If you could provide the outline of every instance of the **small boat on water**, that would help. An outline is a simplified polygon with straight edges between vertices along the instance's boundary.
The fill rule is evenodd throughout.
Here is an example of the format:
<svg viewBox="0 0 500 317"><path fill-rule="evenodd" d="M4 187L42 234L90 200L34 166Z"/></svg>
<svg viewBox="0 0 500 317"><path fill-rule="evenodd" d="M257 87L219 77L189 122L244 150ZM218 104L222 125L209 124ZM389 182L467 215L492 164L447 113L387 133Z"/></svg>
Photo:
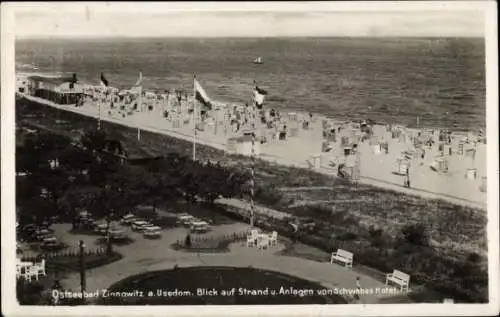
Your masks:
<svg viewBox="0 0 500 317"><path fill-rule="evenodd" d="M263 64L262 58L260 57L256 58L253 62L255 64Z"/></svg>

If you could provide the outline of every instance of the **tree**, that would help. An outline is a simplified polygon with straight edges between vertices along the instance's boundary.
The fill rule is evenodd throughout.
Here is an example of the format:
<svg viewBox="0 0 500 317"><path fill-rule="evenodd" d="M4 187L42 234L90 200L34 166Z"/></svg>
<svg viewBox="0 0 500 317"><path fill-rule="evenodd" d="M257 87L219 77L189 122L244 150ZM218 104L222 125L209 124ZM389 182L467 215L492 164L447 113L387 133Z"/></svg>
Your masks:
<svg viewBox="0 0 500 317"><path fill-rule="evenodd" d="M23 224L32 223L41 224L46 221L50 221L51 218L58 215L57 206L49 199L44 198L39 196L35 196L26 200L22 207L19 208L19 215L18 213L19 222Z"/></svg>
<svg viewBox="0 0 500 317"><path fill-rule="evenodd" d="M212 204L220 197L230 198L236 196L242 196L244 192L244 185L250 179L243 174L234 171L232 172L218 164L220 163L214 164L209 162L203 166L201 171L198 176L200 180L199 194L200 198L204 199L207 203Z"/></svg>
<svg viewBox="0 0 500 317"><path fill-rule="evenodd" d="M71 173L63 169L58 169L52 170L49 168L40 168L37 172L32 174L32 177L37 185L47 190L50 199L56 204L58 200L71 185L71 181L70 179Z"/></svg>
<svg viewBox="0 0 500 317"><path fill-rule="evenodd" d="M80 140L81 145L91 153L95 154L96 152L100 152L104 148L105 142L107 138L107 133L103 130L87 130L82 136Z"/></svg>
<svg viewBox="0 0 500 317"><path fill-rule="evenodd" d="M194 162L191 164L186 164L183 171L180 184L183 191L184 191L184 195L186 202L191 203L196 202L196 198L200 190L200 174L201 170L199 165L200 163Z"/></svg>
<svg viewBox="0 0 500 317"><path fill-rule="evenodd" d="M27 200L40 195L41 188L34 181L32 176L30 175L23 177L17 177L16 182L16 206L23 206L27 201Z"/></svg>
<svg viewBox="0 0 500 317"><path fill-rule="evenodd" d="M226 177L225 172L217 168L210 162L199 168L199 173L194 177L198 177L198 182L197 195L206 202L210 204L214 203L215 199L219 198L223 194L226 187Z"/></svg>
<svg viewBox="0 0 500 317"><path fill-rule="evenodd" d="M24 139L24 141L22 145L16 147L16 171L22 172L35 173L42 167L48 168L49 164L48 160L51 159L51 154L60 146L64 146L64 141L52 134L43 132L36 135L30 135Z"/></svg>
<svg viewBox="0 0 500 317"><path fill-rule="evenodd" d="M110 224L113 219L118 219L140 202L142 195L141 184L137 181L141 179L136 176L143 174L134 167L124 165L115 172L106 174L105 178L106 184L102 188L93 201L93 213L99 217L105 217L107 224L107 229L106 234L108 245L107 250L110 254L112 251L112 246L110 234Z"/></svg>
<svg viewBox="0 0 500 317"><path fill-rule="evenodd" d="M429 244L429 239L428 235L426 231L426 227L423 223L420 223L416 224L410 224L406 226L402 229L402 234L405 241L411 244L413 244L423 246L428 246Z"/></svg>
<svg viewBox="0 0 500 317"><path fill-rule="evenodd" d="M61 210L64 210L67 216L72 219L72 225L74 230L79 224L77 221L77 210L86 210L88 211L91 207L95 199L101 192L101 188L94 187L90 186L80 186L76 185L69 188L65 193L58 201Z"/></svg>
<svg viewBox="0 0 500 317"><path fill-rule="evenodd" d="M80 174L84 170L89 170L93 163L95 159L90 152L80 149L75 146L71 145L62 151L59 156L59 161L62 166L69 170L73 170Z"/></svg>
<svg viewBox="0 0 500 317"><path fill-rule="evenodd" d="M101 190L93 202L93 214L99 218L104 217L106 221L107 225L106 235L107 241L107 250L108 254L112 253L112 243L110 235L110 227L112 219L115 217L115 211L119 213L121 205L120 200L121 196L119 192L114 188L109 187L111 186L107 186Z"/></svg>
<svg viewBox="0 0 500 317"><path fill-rule="evenodd" d="M229 198L234 197L243 197L247 192L247 185L250 179L249 175L235 171L230 171L223 167L217 162L216 168L221 174L225 181L224 182L223 193L223 197Z"/></svg>
<svg viewBox="0 0 500 317"><path fill-rule="evenodd" d="M39 161L38 154L33 147L23 146L16 146L16 172L30 173L37 170L39 165Z"/></svg>

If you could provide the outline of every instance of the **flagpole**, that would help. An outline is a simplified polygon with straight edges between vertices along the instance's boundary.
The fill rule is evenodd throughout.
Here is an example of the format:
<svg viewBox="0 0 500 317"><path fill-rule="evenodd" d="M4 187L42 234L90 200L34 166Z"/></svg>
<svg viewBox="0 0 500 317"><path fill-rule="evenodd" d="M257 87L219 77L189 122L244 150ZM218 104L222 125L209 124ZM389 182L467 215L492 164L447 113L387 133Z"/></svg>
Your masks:
<svg viewBox="0 0 500 317"><path fill-rule="evenodd" d="M193 133L193 154L192 152L193 157L193 161L197 160L196 159L196 138L197 134L196 127L196 89L195 85L196 75L194 75L193 78L193 113L192 117L194 130Z"/></svg>
<svg viewBox="0 0 500 317"><path fill-rule="evenodd" d="M100 131L101 125L101 108L102 98L99 98L98 105L98 115L97 130Z"/></svg>
<svg viewBox="0 0 500 317"><path fill-rule="evenodd" d="M253 228L254 226L255 211L254 194L255 180L254 182L255 172L255 118L255 100L253 101L252 110L252 136L251 159L251 168L250 191L250 197L251 201L250 202L251 206L250 214L251 212L250 223L250 227ZM255 86L255 82L254 80L254 84Z"/></svg>
<svg viewBox="0 0 500 317"><path fill-rule="evenodd" d="M142 86L140 86L139 93L139 99L138 97L139 103L139 109L141 109L142 105ZM138 126L137 131L137 137L140 142L141 135L140 132L141 134L140 126ZM140 77L142 80L142 73L140 73ZM142 113L142 110L141 111Z"/></svg>

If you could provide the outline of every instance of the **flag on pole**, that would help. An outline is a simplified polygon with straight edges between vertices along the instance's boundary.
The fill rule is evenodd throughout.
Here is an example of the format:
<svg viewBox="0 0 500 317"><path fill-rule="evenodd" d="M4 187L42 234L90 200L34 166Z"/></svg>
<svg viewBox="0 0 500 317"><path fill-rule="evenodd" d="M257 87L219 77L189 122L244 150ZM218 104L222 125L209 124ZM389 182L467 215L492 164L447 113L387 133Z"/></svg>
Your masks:
<svg viewBox="0 0 500 317"><path fill-rule="evenodd" d="M106 87L110 86L109 85L109 83L107 79L105 78L103 73L102 72L100 77L101 85L101 86Z"/></svg>
<svg viewBox="0 0 500 317"><path fill-rule="evenodd" d="M140 94L138 95L142 94L142 86L135 86L131 88L130 91L131 92L136 94Z"/></svg>
<svg viewBox="0 0 500 317"><path fill-rule="evenodd" d="M255 104L258 109L262 109L263 103L264 103L265 95L269 94L267 92L267 91L261 88L259 88L255 82L254 80L255 87L254 92L254 98Z"/></svg>
<svg viewBox="0 0 500 317"><path fill-rule="evenodd" d="M210 110L213 108L213 104L207 94L198 82L195 76L194 81L194 89L195 99L202 104L207 108Z"/></svg>
<svg viewBox="0 0 500 317"><path fill-rule="evenodd" d="M78 82L77 75L78 74L74 73L73 72L71 80L69 84L69 88L72 89L74 89L75 84Z"/></svg>
<svg viewBox="0 0 500 317"><path fill-rule="evenodd" d="M139 75L139 77L134 86L138 86L141 85L142 81L142 73L140 70Z"/></svg>
<svg viewBox="0 0 500 317"><path fill-rule="evenodd" d="M141 86L142 80L142 72L139 72L139 77L135 84L130 90L132 93L141 94L142 94L142 84Z"/></svg>

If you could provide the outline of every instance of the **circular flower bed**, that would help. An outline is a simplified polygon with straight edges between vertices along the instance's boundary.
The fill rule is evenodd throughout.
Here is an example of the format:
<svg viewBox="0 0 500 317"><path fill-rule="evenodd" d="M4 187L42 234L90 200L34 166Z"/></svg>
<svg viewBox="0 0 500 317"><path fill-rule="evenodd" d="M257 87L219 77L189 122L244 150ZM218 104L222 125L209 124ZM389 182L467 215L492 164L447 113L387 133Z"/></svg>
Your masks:
<svg viewBox="0 0 500 317"><path fill-rule="evenodd" d="M323 295L320 290L325 289L320 285L310 281L281 273L248 267L187 267L161 271L150 272L129 277L109 287L107 296L101 298L100 304L113 305L264 305L297 304L343 304L348 303L339 295Z"/></svg>

